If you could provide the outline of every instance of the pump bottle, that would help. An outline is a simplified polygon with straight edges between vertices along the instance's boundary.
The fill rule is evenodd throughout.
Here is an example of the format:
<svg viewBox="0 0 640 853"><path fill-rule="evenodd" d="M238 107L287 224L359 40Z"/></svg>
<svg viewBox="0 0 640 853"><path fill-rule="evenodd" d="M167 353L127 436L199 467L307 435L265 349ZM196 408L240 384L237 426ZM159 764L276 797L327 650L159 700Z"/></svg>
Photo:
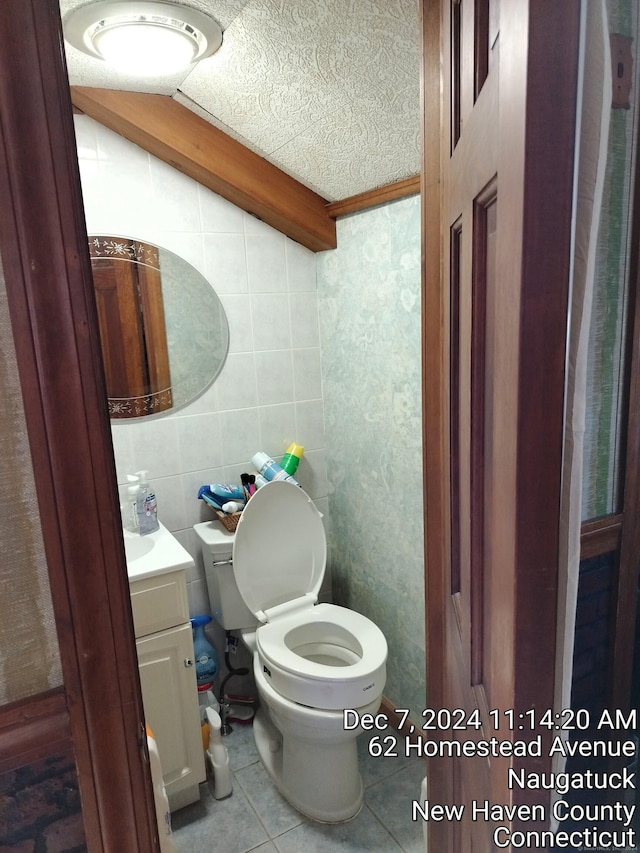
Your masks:
<svg viewBox="0 0 640 853"><path fill-rule="evenodd" d="M140 535L146 535L154 532L159 529L159 522L157 516L157 503L155 494L150 488L147 477L148 471L140 471L136 473L139 483L138 491L136 501L136 511L138 522L138 527Z"/></svg>

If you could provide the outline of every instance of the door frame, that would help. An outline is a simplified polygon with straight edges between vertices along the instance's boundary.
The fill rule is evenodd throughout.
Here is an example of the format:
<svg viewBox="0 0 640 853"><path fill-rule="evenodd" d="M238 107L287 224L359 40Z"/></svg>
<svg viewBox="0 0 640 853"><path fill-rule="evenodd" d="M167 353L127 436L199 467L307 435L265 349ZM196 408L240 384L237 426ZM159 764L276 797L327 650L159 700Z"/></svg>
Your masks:
<svg viewBox="0 0 640 853"><path fill-rule="evenodd" d="M0 710L4 767L19 766L23 758L53 754L33 723L34 718L50 734L53 749L72 743L78 774L86 841L91 851L159 850L137 663L113 454L77 158L58 0L3 0L0 27L0 244L35 482L62 665L63 688L47 695L40 708L39 696Z"/></svg>

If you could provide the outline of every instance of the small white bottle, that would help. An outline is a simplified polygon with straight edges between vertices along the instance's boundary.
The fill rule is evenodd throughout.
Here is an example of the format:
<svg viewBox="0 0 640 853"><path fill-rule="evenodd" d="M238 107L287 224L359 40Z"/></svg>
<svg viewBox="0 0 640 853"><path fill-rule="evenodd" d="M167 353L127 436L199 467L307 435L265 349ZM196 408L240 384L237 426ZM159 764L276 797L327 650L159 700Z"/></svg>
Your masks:
<svg viewBox="0 0 640 853"><path fill-rule="evenodd" d="M214 788L213 795L215 799L222 799L232 794L232 777L227 749L222 742L221 731L221 720L219 715L212 707L206 707L206 714L210 729L207 755L211 765L214 779Z"/></svg>

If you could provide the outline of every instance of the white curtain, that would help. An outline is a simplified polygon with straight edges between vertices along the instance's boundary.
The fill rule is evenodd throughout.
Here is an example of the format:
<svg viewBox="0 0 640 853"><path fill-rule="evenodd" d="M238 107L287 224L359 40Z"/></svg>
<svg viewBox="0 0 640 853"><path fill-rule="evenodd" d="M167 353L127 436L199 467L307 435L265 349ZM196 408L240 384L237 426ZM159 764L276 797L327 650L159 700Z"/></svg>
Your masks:
<svg viewBox="0 0 640 853"><path fill-rule="evenodd" d="M556 666L556 710L570 708L573 651L580 554L580 541L587 362L595 266L595 259L606 162L612 95L611 63L607 13L605 0L590 0L582 4L581 73L582 86L579 101L577 120L574 205L574 242L571 301L568 331L566 397L561 519L561 572L558 605L558 635Z"/></svg>

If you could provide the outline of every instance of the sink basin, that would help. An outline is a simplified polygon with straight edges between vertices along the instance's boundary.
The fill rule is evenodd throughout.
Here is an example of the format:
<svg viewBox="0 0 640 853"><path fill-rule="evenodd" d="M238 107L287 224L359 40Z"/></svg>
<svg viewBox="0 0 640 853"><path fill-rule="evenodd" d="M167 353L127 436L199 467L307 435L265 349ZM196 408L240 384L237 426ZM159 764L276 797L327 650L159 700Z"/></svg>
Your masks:
<svg viewBox="0 0 640 853"><path fill-rule="evenodd" d="M161 524L159 530L143 536L127 530L123 530L128 577L130 581L152 576L178 569L186 569L194 566L194 562L190 555L170 531Z"/></svg>
<svg viewBox="0 0 640 853"><path fill-rule="evenodd" d="M155 541L149 536L125 537L125 551L127 563L131 563L147 554L153 549Z"/></svg>

